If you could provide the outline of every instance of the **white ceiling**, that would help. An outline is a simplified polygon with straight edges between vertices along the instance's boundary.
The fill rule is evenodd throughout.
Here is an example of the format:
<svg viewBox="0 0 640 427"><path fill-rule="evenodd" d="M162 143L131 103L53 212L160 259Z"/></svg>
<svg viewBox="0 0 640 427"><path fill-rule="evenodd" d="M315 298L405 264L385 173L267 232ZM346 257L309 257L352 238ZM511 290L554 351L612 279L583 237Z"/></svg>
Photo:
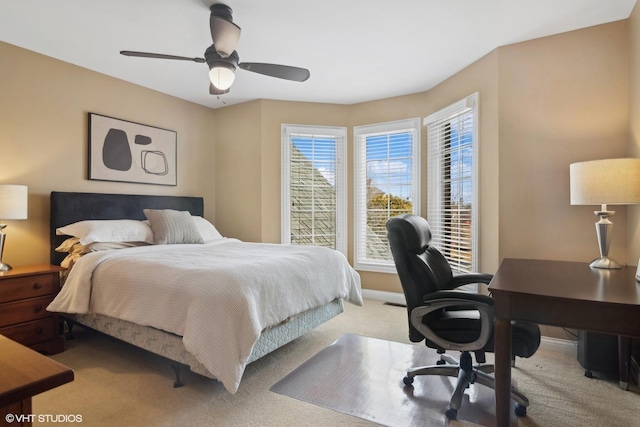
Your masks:
<svg viewBox="0 0 640 427"><path fill-rule="evenodd" d="M311 73L310 79L302 83L286 81L238 69L230 92L218 98L208 94L208 67L194 62L124 57L119 50L134 50L202 58L211 41L209 29L209 6L218 0L0 0L0 40L24 48L212 108L259 99L270 99L349 104L428 90L499 46L628 18L637 0L403 0L394 2L378 0L228 0L224 2L233 9L234 22L243 29L237 48L241 61L278 63L308 68ZM47 70L33 70L34 78Z"/></svg>

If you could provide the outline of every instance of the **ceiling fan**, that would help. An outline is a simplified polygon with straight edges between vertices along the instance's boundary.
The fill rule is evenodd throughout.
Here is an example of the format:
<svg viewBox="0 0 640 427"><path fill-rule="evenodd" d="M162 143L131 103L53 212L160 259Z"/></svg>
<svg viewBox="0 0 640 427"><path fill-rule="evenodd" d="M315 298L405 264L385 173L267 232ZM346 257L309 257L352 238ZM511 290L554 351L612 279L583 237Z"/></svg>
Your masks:
<svg viewBox="0 0 640 427"><path fill-rule="evenodd" d="M204 52L204 58L194 58L163 54L133 51L121 51L121 55L150 58L192 61L199 63L207 63L209 67L210 92L213 96L228 93L235 78L235 71L237 67L245 70L283 79L301 82L307 80L310 76L309 70L302 68L284 65L265 63L239 62L239 57L235 49L239 40L241 29L233 21L231 8L223 4L215 4L211 6L210 27L213 44Z"/></svg>

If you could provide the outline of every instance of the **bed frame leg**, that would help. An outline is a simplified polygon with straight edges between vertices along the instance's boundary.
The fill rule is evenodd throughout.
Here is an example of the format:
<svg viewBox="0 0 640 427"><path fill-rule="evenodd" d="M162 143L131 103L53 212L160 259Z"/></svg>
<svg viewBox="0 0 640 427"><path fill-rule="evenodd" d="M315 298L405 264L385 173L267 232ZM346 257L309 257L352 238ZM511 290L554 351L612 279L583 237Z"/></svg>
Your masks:
<svg viewBox="0 0 640 427"><path fill-rule="evenodd" d="M66 331L65 340L72 340L75 338L74 337L72 333L72 329L74 325L74 322L70 321L69 319L63 318L61 324L61 334L63 334L65 329L64 325L66 324Z"/></svg>
<svg viewBox="0 0 640 427"><path fill-rule="evenodd" d="M171 366L175 374L176 378L173 387L176 388L182 387L185 384L181 381L180 376L180 366L176 364L172 364Z"/></svg>

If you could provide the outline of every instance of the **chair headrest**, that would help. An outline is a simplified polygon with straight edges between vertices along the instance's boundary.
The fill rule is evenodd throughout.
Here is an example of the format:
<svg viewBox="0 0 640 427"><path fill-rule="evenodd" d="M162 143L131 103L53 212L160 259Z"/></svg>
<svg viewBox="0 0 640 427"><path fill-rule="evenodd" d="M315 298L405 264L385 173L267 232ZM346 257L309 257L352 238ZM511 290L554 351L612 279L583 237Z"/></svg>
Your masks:
<svg viewBox="0 0 640 427"><path fill-rule="evenodd" d="M411 214L404 214L390 218L387 223L387 230L399 233L402 237L408 251L417 254L423 253L429 245L432 238L430 227L426 219L420 216Z"/></svg>

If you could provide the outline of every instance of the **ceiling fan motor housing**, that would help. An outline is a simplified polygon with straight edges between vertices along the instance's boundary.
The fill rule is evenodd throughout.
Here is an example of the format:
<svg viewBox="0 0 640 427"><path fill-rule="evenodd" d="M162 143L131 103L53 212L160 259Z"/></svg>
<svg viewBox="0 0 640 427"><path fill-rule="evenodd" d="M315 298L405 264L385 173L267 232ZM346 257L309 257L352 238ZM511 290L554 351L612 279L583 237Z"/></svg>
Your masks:
<svg viewBox="0 0 640 427"><path fill-rule="evenodd" d="M216 16L224 19L230 22L233 22L232 13L232 9L228 6L224 4L213 4L210 8L211 14L212 16Z"/></svg>
<svg viewBox="0 0 640 427"><path fill-rule="evenodd" d="M205 52L204 56L207 63L210 69L216 66L223 66L232 69L232 71L235 71L238 65L239 61L239 56L235 50L227 57L223 58L217 51L213 43Z"/></svg>

